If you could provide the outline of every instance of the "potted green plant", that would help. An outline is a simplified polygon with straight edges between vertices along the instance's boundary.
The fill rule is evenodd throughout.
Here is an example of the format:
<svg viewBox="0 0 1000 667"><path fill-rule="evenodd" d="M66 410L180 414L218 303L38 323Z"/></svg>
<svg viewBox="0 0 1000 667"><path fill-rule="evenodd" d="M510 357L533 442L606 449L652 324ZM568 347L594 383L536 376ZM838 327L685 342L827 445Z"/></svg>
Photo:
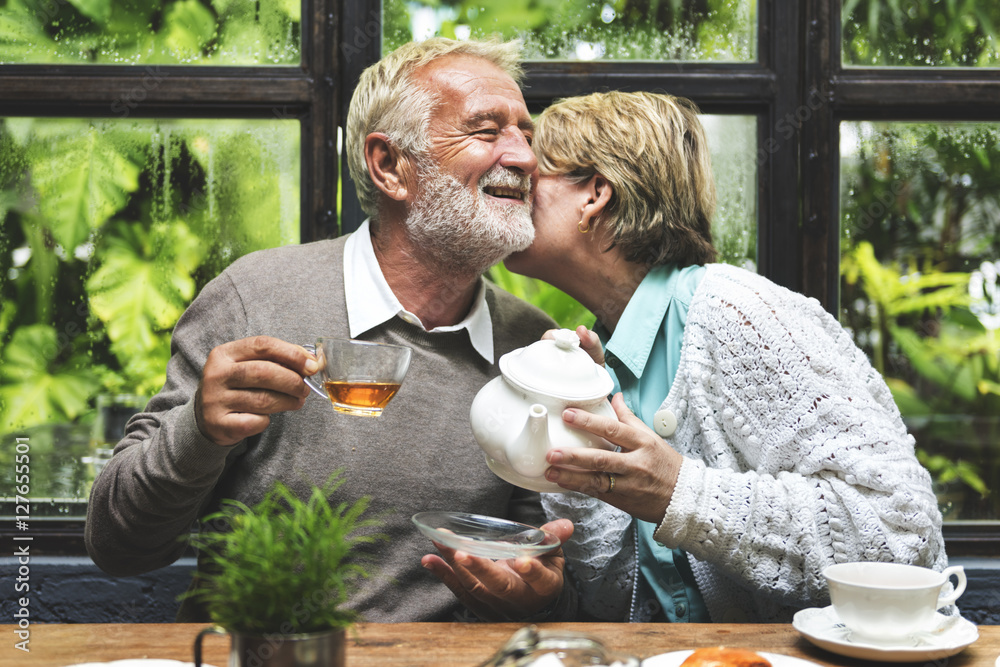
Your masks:
<svg viewBox="0 0 1000 667"><path fill-rule="evenodd" d="M344 482L339 470L321 487L314 486L308 499L303 500L282 483L277 481L260 502L251 507L234 500L223 500L220 511L205 518L205 528L190 539L202 554L194 586L182 597L191 597L204 605L214 625L199 633L194 648L196 665L201 665L201 643L205 634L228 634L233 638L229 665L239 667L302 667L344 665L345 630L359 619L355 611L342 606L361 581L370 575L370 561L355 548L386 537L375 531L382 521L363 517L371 501L366 495L353 503L331 504L329 498Z"/></svg>

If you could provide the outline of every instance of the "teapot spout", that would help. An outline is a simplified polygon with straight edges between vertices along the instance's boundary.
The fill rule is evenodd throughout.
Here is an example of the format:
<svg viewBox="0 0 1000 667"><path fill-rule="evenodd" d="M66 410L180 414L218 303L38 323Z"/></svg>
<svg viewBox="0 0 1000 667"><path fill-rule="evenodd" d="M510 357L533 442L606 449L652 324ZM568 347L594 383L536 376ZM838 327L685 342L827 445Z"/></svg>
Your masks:
<svg viewBox="0 0 1000 667"><path fill-rule="evenodd" d="M521 475L533 478L540 477L549 466L544 458L550 447L548 428L548 410L543 404L535 403L529 407L527 420L521 433L507 445L507 457L512 469Z"/></svg>

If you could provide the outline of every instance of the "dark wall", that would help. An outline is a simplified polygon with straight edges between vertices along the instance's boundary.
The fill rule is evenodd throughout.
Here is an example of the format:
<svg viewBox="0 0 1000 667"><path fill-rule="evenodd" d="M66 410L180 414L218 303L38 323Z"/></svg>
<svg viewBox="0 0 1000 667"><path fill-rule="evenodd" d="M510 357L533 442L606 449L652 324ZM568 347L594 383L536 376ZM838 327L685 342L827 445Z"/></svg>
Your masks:
<svg viewBox="0 0 1000 667"><path fill-rule="evenodd" d="M154 623L173 622L178 606L177 596L184 592L190 582L195 565L194 558L182 559L168 567L138 576L115 578L104 573L87 557L38 556L29 558L28 592L16 592L19 565L16 558L0 557L0 579L3 583L3 593L0 597L0 617L10 622L19 606L18 598L27 597L30 622L91 623L124 623L131 622Z"/></svg>
<svg viewBox="0 0 1000 667"><path fill-rule="evenodd" d="M17 559L9 557L0 558L0 580L3 584L0 618L13 619L17 598L27 595L31 622L92 623L113 623L136 622L151 623L172 622L178 605L177 598L188 586L195 563L193 558L182 559L169 567L139 576L117 578L104 574L86 557L49 557L31 557L29 581L30 589L27 593L15 593L13 588L18 569ZM992 559L955 559L950 563L964 565L968 579L968 589L958 602L962 615L976 624L1000 625L1000 561Z"/></svg>

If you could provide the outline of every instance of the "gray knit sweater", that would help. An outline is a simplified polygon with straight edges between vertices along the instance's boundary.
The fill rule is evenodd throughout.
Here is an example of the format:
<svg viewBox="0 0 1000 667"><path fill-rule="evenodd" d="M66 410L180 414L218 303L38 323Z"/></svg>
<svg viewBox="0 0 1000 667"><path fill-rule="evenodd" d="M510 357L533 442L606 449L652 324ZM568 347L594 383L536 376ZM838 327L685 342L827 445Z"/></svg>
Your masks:
<svg viewBox="0 0 1000 667"><path fill-rule="evenodd" d="M344 238L254 253L237 261L205 287L176 325L165 386L128 425L126 434L91 491L85 539L90 556L103 570L116 575L129 575L162 567L176 560L185 549L182 539L200 517L217 509L222 498L234 498L249 504L257 502L275 479L303 494L342 467L346 478L335 499L351 502L363 495L373 496L372 512L384 515L390 540L375 546L379 576L368 581L349 603L370 622L449 620L461 616L461 607L449 590L419 564L422 556L435 550L412 525L410 515L425 510L453 510L511 518L538 526L544 521L537 494L514 487L493 476L472 436L468 416L473 397L499 370L474 352L466 332L429 334L396 318L364 334L361 338L411 346L413 352L410 369L400 391L378 420L337 414L320 396L311 395L302 410L277 414L264 432L230 447L220 447L204 438L194 421L193 398L207 354L219 344L255 335L266 335L297 343L313 342L320 335L349 337L343 281ZM489 284L486 296L492 318L496 356L535 341L554 324L544 313ZM205 620L202 612L186 601L178 615L178 620Z"/></svg>

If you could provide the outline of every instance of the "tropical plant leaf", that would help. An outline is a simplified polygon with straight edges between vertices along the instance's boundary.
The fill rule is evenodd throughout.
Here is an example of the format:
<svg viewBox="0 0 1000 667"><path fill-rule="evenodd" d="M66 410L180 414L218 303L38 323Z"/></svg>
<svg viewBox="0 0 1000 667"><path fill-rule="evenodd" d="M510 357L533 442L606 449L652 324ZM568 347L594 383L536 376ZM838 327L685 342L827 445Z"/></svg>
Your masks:
<svg viewBox="0 0 1000 667"><path fill-rule="evenodd" d="M928 292L919 292L911 296L903 296L894 300L885 306L888 315L897 315L907 313L920 313L939 309L946 311L953 307L967 305L970 299L966 287L968 283L968 277L966 273L962 277L961 284Z"/></svg>
<svg viewBox="0 0 1000 667"><path fill-rule="evenodd" d="M42 27L38 19L38 13L18 2L10 2L0 7L0 44L6 62L19 62L51 50L54 43Z"/></svg>
<svg viewBox="0 0 1000 667"><path fill-rule="evenodd" d="M972 367L967 363L957 362L937 354L922 340L916 331L897 326L890 326L890 331L893 338L910 361L915 371L937 385L945 389L966 401L973 401L977 395L977 380Z"/></svg>
<svg viewBox="0 0 1000 667"><path fill-rule="evenodd" d="M896 378L886 378L885 381L891 392L895 403L899 410L902 416L907 417L927 415L932 414L932 408L922 399L914 388L903 380Z"/></svg>
<svg viewBox="0 0 1000 667"><path fill-rule="evenodd" d="M76 8L80 13L98 23L106 24L111 15L111 0L67 0L69 4Z"/></svg>
<svg viewBox="0 0 1000 667"><path fill-rule="evenodd" d="M301 21L301 14L302 2L299 0L278 0L276 4L279 9L292 21L297 23Z"/></svg>
<svg viewBox="0 0 1000 667"><path fill-rule="evenodd" d="M93 126L86 125L72 133L68 132L51 143L33 147L35 154L32 172L32 183L38 194L38 208L56 241L70 252L86 240L91 231L103 225L111 216L125 205L129 194L138 188L139 167L120 152L108 138Z"/></svg>
<svg viewBox="0 0 1000 667"><path fill-rule="evenodd" d="M100 381L96 373L88 367L88 361L81 355L74 355L57 369L51 370L58 357L64 356L64 348L73 341L61 340L54 328L48 325L37 324L16 328L9 344L3 349L0 373L0 433L8 433L14 430L41 424L73 420L86 411L89 399L100 390Z"/></svg>
<svg viewBox="0 0 1000 667"><path fill-rule="evenodd" d="M136 357L147 355L157 348L162 348L162 337L157 333L170 331L195 293L195 281L192 274L202 260L204 250L200 239L192 233L183 222L176 221L171 224L155 224L148 234L140 223L118 223L100 255L101 265L88 280L86 286L90 299L91 310L105 325L116 355L125 367Z"/></svg>
<svg viewBox="0 0 1000 667"><path fill-rule="evenodd" d="M169 53L180 59L200 56L204 48L214 37L218 28L215 15L197 0L181 0L170 5L165 16L166 31L163 37L163 41Z"/></svg>

